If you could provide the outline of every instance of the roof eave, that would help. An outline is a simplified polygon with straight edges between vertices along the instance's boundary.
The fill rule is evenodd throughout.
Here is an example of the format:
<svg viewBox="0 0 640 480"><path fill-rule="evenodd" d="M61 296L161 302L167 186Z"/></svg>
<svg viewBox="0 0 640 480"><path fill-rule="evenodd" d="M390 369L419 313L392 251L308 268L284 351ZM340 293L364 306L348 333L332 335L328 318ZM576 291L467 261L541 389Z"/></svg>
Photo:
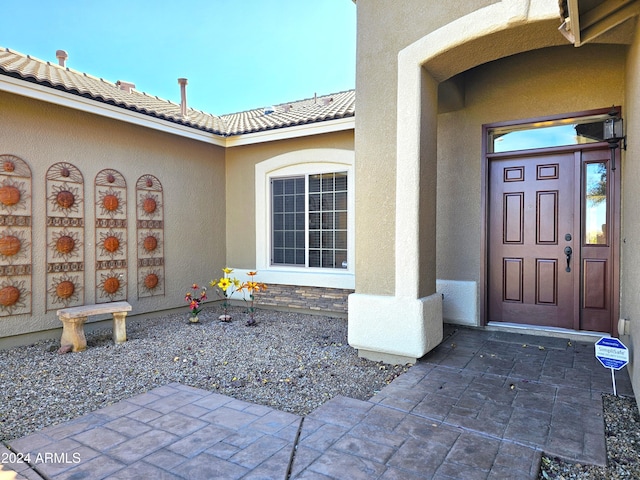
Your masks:
<svg viewBox="0 0 640 480"><path fill-rule="evenodd" d="M86 94L69 92L63 89L45 85L19 77L4 73L0 77L0 90L38 100L109 118L176 135L220 146L225 146L225 140L223 136L178 123L145 113L141 113L133 109L118 105L113 102L106 102Z"/></svg>
<svg viewBox="0 0 640 480"><path fill-rule="evenodd" d="M232 147L262 143L273 141L290 139L349 130L355 130L355 115L351 115L336 119L317 121L294 126L290 126L228 136L226 139L226 147Z"/></svg>
<svg viewBox="0 0 640 480"><path fill-rule="evenodd" d="M69 89L30 77L26 77L0 69L0 90L38 100L152 129L218 146L229 147L253 144L355 129L355 114L351 111L332 118L320 118L297 124L277 125L258 130L240 132L232 134L203 129L188 122L179 121L167 116L143 110L84 92Z"/></svg>

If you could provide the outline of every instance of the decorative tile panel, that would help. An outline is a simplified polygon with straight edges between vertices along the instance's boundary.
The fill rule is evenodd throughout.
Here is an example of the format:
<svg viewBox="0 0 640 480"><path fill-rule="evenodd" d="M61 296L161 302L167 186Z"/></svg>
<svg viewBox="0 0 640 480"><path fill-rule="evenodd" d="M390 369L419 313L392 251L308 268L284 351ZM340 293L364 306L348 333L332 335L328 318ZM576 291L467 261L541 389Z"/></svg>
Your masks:
<svg viewBox="0 0 640 480"><path fill-rule="evenodd" d="M123 301L127 299L127 280L128 276L127 261L127 225L126 182L124 178L117 170L105 169L98 173L95 180L95 256L96 262L95 267L96 303L102 303L114 301Z"/></svg>
<svg viewBox="0 0 640 480"><path fill-rule="evenodd" d="M84 304L84 186L82 173L73 165L66 162L60 162L51 166L47 172L46 181L47 265L47 294L46 309L51 310Z"/></svg>
<svg viewBox="0 0 640 480"><path fill-rule="evenodd" d="M138 298L164 295L165 291L164 258L164 232L163 193L162 186L158 179L151 175L144 175L138 179L136 186L137 238L137 272Z"/></svg>
<svg viewBox="0 0 640 480"><path fill-rule="evenodd" d="M32 271L32 243L31 220L32 180L30 167L22 160L14 155L0 155L0 317L31 313Z"/></svg>

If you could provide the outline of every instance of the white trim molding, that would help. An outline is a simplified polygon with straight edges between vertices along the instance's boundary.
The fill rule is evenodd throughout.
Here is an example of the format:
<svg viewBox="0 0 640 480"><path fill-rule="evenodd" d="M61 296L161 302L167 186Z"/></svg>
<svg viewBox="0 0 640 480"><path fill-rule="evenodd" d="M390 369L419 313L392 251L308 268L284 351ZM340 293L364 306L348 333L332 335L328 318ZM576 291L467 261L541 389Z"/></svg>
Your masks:
<svg viewBox="0 0 640 480"><path fill-rule="evenodd" d="M312 271L292 272L291 269L281 268L283 269L268 268L270 269L256 269L257 273L255 280L259 282L270 284L300 286L332 288L354 290L354 277L352 273L340 271L335 273L331 273ZM233 268L233 276L241 280L249 280L247 275L251 270L240 268Z"/></svg>
<svg viewBox="0 0 640 480"><path fill-rule="evenodd" d="M260 280L266 283L351 289L355 289L355 277L354 273L355 255L354 249L355 241L355 192L354 167L355 155L353 150L321 148L288 152L260 162L255 167L256 252L256 268L260 273ZM271 198L270 182L273 177L336 172L347 171L348 222L347 247L347 269L334 269L276 266L271 265L271 231L270 212Z"/></svg>
<svg viewBox="0 0 640 480"><path fill-rule="evenodd" d="M231 136L226 138L226 147L233 147L267 142L322 134L350 130L355 130L355 116L338 119L315 122L302 125L283 127L257 132Z"/></svg>

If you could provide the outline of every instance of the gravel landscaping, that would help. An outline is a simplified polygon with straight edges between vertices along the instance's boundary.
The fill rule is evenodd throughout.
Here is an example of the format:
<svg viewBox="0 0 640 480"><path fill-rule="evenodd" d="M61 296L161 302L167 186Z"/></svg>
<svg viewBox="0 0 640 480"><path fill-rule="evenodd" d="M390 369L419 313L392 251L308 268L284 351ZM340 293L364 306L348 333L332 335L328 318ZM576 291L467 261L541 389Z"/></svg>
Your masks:
<svg viewBox="0 0 640 480"><path fill-rule="evenodd" d="M337 394L366 400L407 370L409 366L391 366L358 358L355 350L347 345L347 323L345 319L314 315L258 310L256 314L257 325L245 326L246 316L241 309L232 309L233 322L225 323L218 321L219 307L207 307L199 315L201 323L188 324L186 312L152 319L129 319L127 327L128 342L114 346L110 329L87 334L88 350L77 354L58 354L59 340L42 341L30 346L13 348L0 352L0 440L6 441L24 436L47 426L60 423L170 382L178 382L304 416ZM539 479L640 479L640 415L634 398L605 395L604 401L608 463L606 468L572 464L544 456Z"/></svg>
<svg viewBox="0 0 640 480"><path fill-rule="evenodd" d="M129 319L127 323L127 342L114 346L110 330L86 335L88 348L82 353L58 354L59 340L40 342L30 346L0 351L0 441L19 438L47 426L60 423L170 382L178 382L304 416L337 394L366 400L406 370L406 366L391 366L359 358L356 351L347 345L347 323L345 319L321 316L258 310L256 314L257 325L245 326L247 315L239 308L232 310L233 321L224 324L217 319L221 312L215 307L207 307L199 315L200 323L190 325L187 313L146 320Z"/></svg>

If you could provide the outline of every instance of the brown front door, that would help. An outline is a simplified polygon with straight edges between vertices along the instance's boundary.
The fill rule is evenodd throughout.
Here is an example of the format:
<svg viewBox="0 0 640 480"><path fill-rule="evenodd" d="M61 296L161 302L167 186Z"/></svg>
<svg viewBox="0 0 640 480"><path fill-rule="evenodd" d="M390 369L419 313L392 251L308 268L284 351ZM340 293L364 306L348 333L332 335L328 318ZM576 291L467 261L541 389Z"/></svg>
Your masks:
<svg viewBox="0 0 640 480"><path fill-rule="evenodd" d="M613 190L609 184L609 148L586 151L574 150L535 155L503 156L491 160L489 164L489 244L488 281L488 320L492 321L606 332L612 332L612 303L613 255L612 221L613 203L610 199Z"/></svg>

